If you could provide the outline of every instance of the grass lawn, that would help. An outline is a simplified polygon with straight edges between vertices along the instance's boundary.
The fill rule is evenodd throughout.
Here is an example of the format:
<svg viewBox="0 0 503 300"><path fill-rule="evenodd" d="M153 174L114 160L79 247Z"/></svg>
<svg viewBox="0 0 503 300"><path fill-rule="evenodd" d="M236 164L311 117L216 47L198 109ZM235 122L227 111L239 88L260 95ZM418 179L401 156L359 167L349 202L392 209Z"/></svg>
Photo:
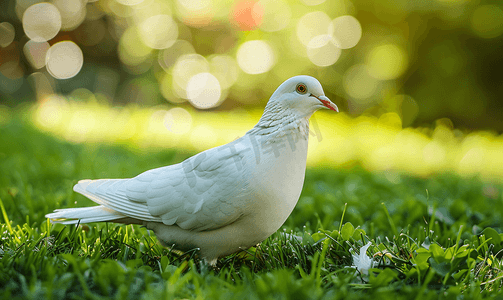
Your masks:
<svg viewBox="0 0 503 300"><path fill-rule="evenodd" d="M181 150L155 151L142 151L124 147L101 144L71 144L42 133L29 124L26 109L21 109L0 123L0 200L2 215L0 226L0 299L7 299L151 299L270 299L351 299L355 298L394 299L481 299L502 297L503 270L502 263L503 235L501 231L503 207L503 185L450 174L440 174L421 179L390 172L367 172L360 168L348 169L309 169L299 203L281 230L255 248L219 260L217 269L211 269L199 260L196 252L182 253L161 247L154 236L142 227L110 224L88 224L77 227L50 224L43 215L57 208L76 207L94 205L91 201L73 192L71 187L80 179L132 177L148 169L179 162L192 154ZM365 254L373 259L373 268L366 274L355 270L353 256L368 242L372 243Z"/></svg>

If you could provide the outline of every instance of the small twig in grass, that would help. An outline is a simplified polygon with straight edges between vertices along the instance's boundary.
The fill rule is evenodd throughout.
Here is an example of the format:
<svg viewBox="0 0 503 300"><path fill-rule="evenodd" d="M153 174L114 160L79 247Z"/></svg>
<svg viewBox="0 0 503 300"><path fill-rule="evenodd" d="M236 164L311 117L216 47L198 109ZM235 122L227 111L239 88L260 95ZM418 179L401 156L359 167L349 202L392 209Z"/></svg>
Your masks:
<svg viewBox="0 0 503 300"><path fill-rule="evenodd" d="M485 282L480 283L480 285L483 285L495 282L496 280L503 279L503 275L502 275L500 276L499 276L495 278Z"/></svg>

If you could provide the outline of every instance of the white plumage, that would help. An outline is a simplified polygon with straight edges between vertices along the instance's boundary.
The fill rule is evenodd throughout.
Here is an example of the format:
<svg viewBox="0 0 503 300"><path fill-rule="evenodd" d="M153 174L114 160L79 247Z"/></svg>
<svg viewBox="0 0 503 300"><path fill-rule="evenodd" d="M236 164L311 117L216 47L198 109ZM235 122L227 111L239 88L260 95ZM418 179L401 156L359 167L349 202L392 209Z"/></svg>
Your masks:
<svg viewBox="0 0 503 300"><path fill-rule="evenodd" d="M308 76L295 76L282 83L271 97L258 124L242 137L228 144L207 150L176 164L147 171L131 179L114 179L82 180L74 186L74 190L95 202L100 206L81 208L59 209L47 215L53 222L69 224L109 221L128 224L141 224L154 231L161 243L185 251L200 247L200 254L211 264L215 264L218 258L250 247L262 241L281 227L298 201L304 181L309 133L309 117L318 109L325 107L338 112L337 106L326 97L320 84L315 78Z"/></svg>

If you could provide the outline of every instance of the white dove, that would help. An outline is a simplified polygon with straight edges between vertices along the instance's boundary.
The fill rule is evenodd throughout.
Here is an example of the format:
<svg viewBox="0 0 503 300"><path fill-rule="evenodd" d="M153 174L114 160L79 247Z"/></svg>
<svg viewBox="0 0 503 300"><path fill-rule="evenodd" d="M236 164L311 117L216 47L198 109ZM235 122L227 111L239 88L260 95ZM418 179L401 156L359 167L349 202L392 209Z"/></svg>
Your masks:
<svg viewBox="0 0 503 300"><path fill-rule="evenodd" d="M204 151L177 164L150 170L130 179L113 179L81 180L74 186L74 190L101 205L92 207L60 209L46 215L51 221L66 224L112 221L127 224L140 224L153 231L164 246L170 246L183 251L199 248L201 256L211 265L215 265L218 258L251 247L264 240L279 229L293 210L300 196L305 176L309 131L309 118L317 109L326 108L338 112L338 108L326 97L319 81L311 76L294 76L282 83L272 95L259 122L241 138L227 144Z"/></svg>

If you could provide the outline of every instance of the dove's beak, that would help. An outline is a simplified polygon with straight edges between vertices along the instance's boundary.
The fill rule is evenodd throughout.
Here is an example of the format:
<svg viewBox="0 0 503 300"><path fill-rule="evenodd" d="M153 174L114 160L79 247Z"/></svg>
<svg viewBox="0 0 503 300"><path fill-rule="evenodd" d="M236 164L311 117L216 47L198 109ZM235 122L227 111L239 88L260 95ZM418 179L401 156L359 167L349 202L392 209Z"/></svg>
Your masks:
<svg viewBox="0 0 503 300"><path fill-rule="evenodd" d="M339 112L338 108L335 104L331 102L329 98L325 96L319 96L311 95L317 98L323 105L329 109L334 111Z"/></svg>

